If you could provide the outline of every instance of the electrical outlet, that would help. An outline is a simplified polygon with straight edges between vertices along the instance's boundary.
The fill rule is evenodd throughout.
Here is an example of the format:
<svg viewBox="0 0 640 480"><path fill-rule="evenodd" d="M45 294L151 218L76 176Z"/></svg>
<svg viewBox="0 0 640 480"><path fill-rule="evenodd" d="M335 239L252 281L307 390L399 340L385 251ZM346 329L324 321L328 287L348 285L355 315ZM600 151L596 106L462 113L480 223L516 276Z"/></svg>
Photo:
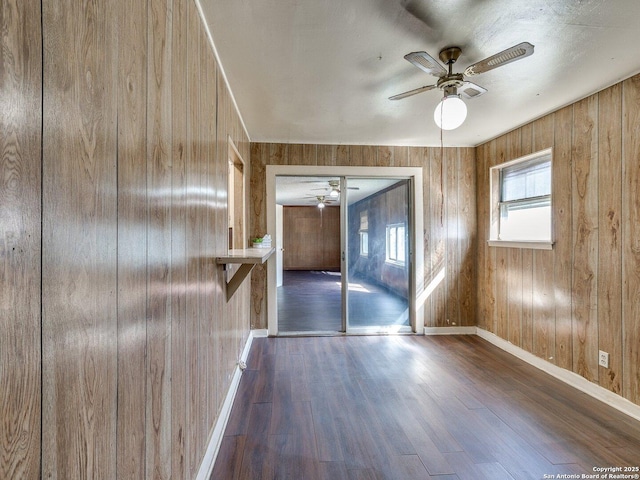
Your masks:
<svg viewBox="0 0 640 480"><path fill-rule="evenodd" d="M599 366L606 368L609 368L609 353L600 350L599 353Z"/></svg>

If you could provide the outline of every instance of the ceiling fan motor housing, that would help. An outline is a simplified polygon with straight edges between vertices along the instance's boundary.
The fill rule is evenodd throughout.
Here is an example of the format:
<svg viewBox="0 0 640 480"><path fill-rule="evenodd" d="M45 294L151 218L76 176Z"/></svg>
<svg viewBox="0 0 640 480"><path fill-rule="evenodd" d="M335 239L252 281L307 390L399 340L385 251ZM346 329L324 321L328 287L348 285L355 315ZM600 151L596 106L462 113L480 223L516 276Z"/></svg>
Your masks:
<svg viewBox="0 0 640 480"><path fill-rule="evenodd" d="M464 83L464 78L463 74L453 74L452 67L461 54L461 48L454 46L451 47L448 47L440 51L439 55L439 59L448 66L448 74L442 77L438 80L436 85L439 89L443 90L446 96L457 95L457 88L461 87Z"/></svg>
<svg viewBox="0 0 640 480"><path fill-rule="evenodd" d="M464 79L463 74L452 74L446 76L439 79L437 83L437 87L445 92L445 95L456 94L456 90L464 84Z"/></svg>

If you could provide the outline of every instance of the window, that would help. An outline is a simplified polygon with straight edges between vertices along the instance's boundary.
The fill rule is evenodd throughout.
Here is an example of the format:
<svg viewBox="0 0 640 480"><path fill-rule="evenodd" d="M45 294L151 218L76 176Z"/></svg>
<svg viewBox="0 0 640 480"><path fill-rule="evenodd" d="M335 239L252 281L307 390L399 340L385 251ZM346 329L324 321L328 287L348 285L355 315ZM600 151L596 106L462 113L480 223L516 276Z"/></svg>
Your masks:
<svg viewBox="0 0 640 480"><path fill-rule="evenodd" d="M551 150L546 150L491 168L490 174L492 198L491 213L491 228L490 245L497 246L503 245L508 246L518 243L535 248L551 248L552 237L551 226L551 187L552 159Z"/></svg>
<svg viewBox="0 0 640 480"><path fill-rule="evenodd" d="M405 265L405 226L403 222L402 224L394 224L386 226L386 262L398 265Z"/></svg>
<svg viewBox="0 0 640 480"><path fill-rule="evenodd" d="M367 257L369 252L368 222L368 211L364 211L360 212L360 226L359 230L360 242L360 256Z"/></svg>
<svg viewBox="0 0 640 480"><path fill-rule="evenodd" d="M360 232L360 255L366 257L368 256L369 245L368 232L366 231L362 231L364 232Z"/></svg>

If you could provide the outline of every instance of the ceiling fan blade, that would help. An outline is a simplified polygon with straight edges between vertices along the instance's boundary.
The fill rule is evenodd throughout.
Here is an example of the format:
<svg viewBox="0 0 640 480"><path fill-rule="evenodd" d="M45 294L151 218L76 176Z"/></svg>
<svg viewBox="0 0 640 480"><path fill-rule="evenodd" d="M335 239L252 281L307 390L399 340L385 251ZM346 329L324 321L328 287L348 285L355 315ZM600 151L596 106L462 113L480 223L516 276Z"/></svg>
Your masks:
<svg viewBox="0 0 640 480"><path fill-rule="evenodd" d="M458 88L457 92L467 99L471 99L479 96L487 92L485 88L478 85L472 82L464 81L462 86Z"/></svg>
<svg viewBox="0 0 640 480"><path fill-rule="evenodd" d="M439 77L447 76L447 70L443 66L424 51L412 52L403 57L417 67L429 74Z"/></svg>
<svg viewBox="0 0 640 480"><path fill-rule="evenodd" d="M467 67L464 73L465 76L472 76L486 72L493 69L531 55L534 53L534 45L528 42L523 42L487 58Z"/></svg>
<svg viewBox="0 0 640 480"><path fill-rule="evenodd" d="M399 94L389 97L389 100L397 100L401 99L417 94L434 89L437 85L428 85L430 86L425 86L412 90Z"/></svg>

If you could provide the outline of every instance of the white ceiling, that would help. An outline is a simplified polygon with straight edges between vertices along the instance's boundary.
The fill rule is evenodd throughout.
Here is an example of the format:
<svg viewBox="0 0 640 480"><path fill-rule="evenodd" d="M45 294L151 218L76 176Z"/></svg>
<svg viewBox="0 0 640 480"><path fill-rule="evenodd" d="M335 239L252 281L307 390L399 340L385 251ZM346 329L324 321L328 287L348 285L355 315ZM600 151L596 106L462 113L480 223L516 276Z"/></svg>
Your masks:
<svg viewBox="0 0 640 480"><path fill-rule="evenodd" d="M444 145L473 146L595 92L640 71L640 0L200 0L224 69L252 142L439 146L440 133L433 121L433 111L442 94L438 89L397 101L388 101L389 96L436 82L433 78L402 59L406 53L424 50L436 59L440 50L448 46L460 46L463 52L453 71L461 72L469 65L525 40L535 45L534 55L477 76L471 80L489 90L484 96L467 101L469 115L461 128L443 134Z"/></svg>

